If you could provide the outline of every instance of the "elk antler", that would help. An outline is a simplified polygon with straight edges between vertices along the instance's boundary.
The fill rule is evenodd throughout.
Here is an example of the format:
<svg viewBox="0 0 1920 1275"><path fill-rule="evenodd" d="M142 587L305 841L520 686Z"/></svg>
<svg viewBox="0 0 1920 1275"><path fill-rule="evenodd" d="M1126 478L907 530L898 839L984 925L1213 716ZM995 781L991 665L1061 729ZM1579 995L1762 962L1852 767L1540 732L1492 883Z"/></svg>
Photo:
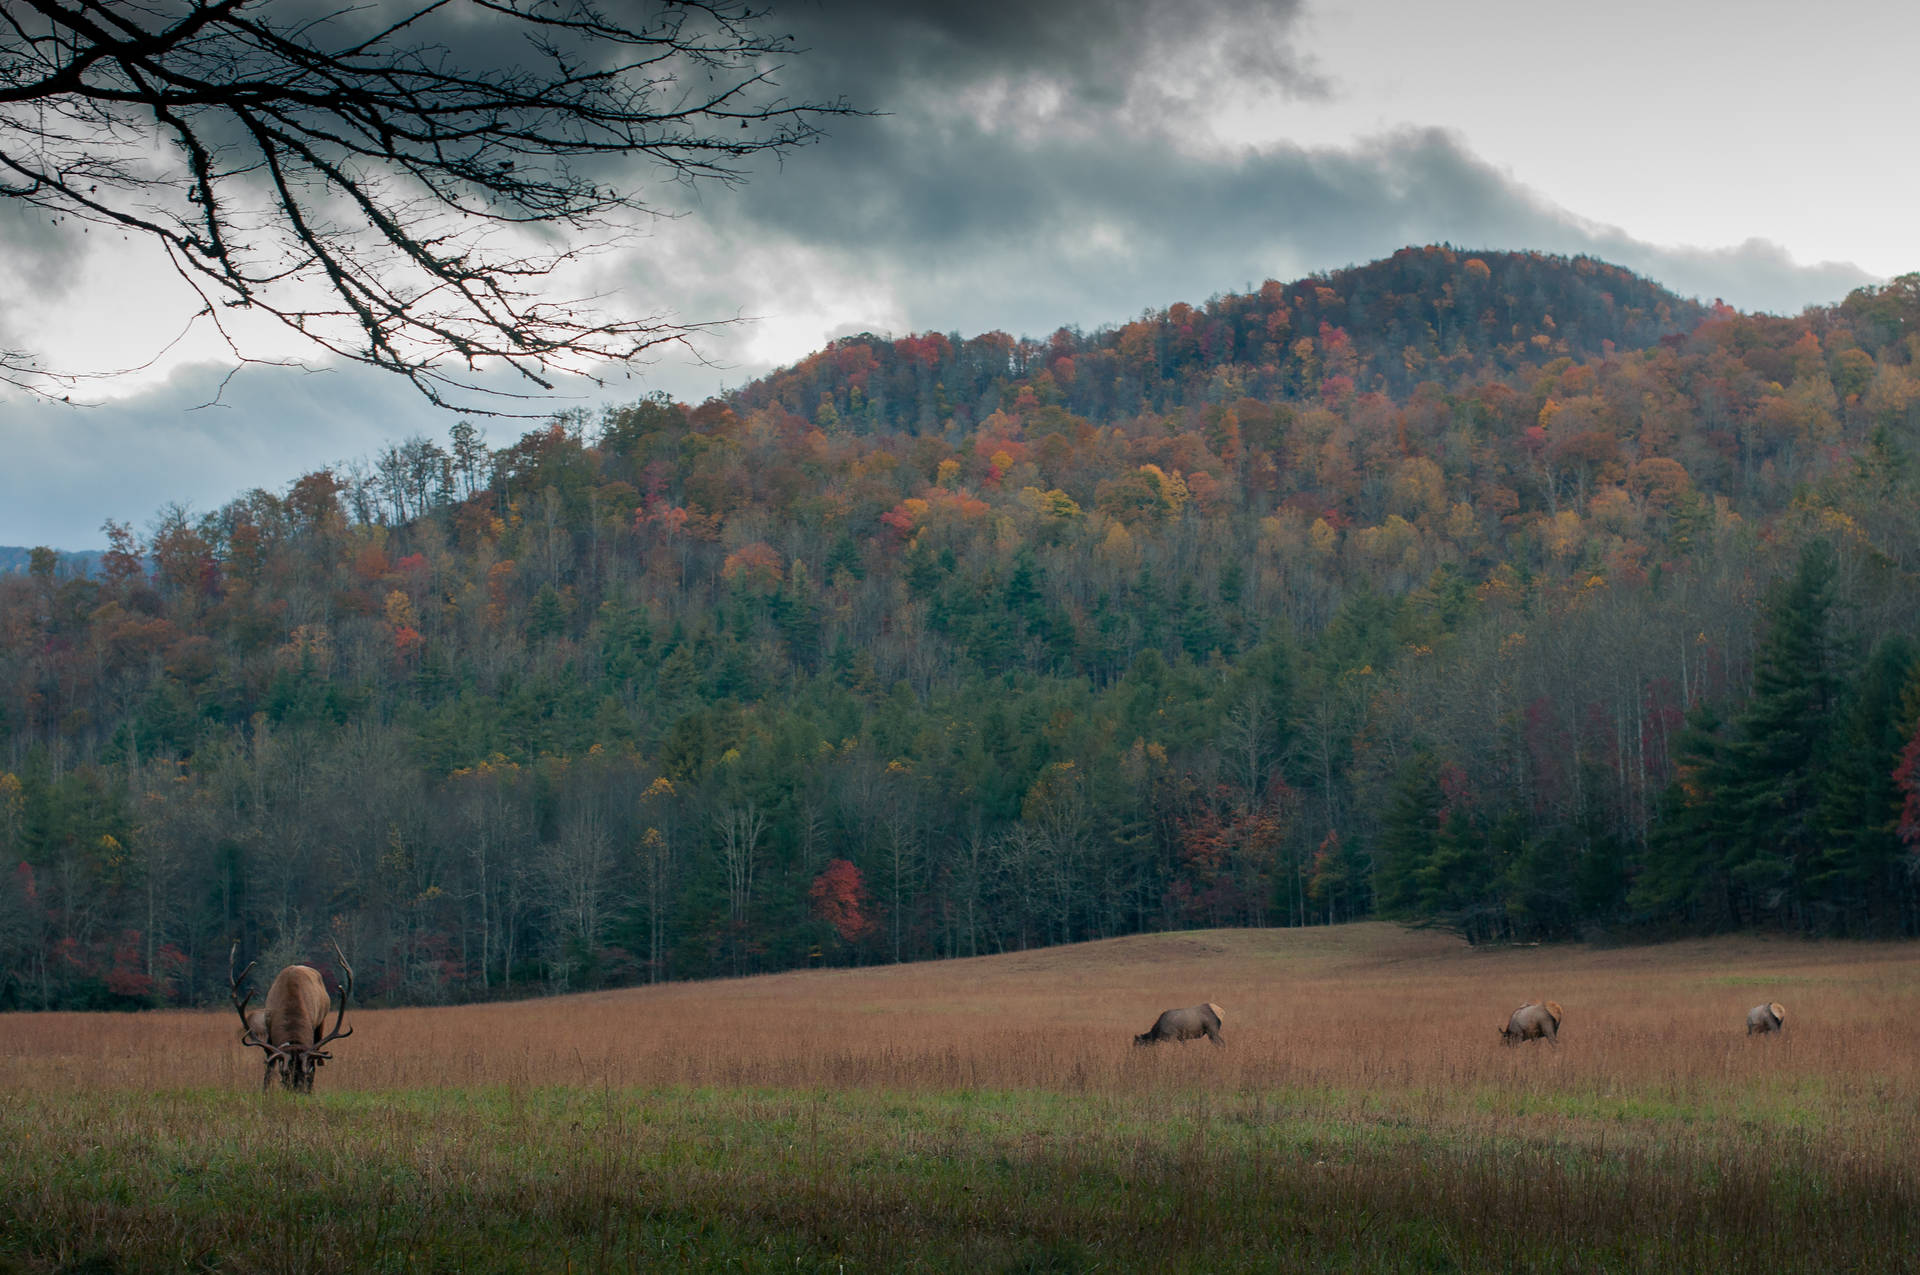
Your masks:
<svg viewBox="0 0 1920 1275"><path fill-rule="evenodd" d="M317 1054L320 1049L333 1040L351 1035L353 1028L342 1029L344 1014L353 984L353 972L335 940L333 944L337 959L346 976L342 989L341 1000L333 1031L313 1044L307 1052L311 1055Z"/></svg>
<svg viewBox="0 0 1920 1275"><path fill-rule="evenodd" d="M254 1036L252 1024L247 1018L246 1007L254 993L249 989L243 999L239 994L239 985L247 976L257 962L252 962L236 977L233 972L233 964L237 955L238 939L230 950L229 968L230 996L244 1027L243 1045L261 1047L271 1059L278 1051L267 1042L259 1040Z"/></svg>

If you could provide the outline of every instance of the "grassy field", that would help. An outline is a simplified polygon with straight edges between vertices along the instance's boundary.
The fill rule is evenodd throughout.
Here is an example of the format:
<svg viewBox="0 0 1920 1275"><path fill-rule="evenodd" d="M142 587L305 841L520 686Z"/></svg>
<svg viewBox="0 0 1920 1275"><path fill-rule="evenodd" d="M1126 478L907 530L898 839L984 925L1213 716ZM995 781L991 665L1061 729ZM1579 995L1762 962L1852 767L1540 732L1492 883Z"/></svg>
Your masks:
<svg viewBox="0 0 1920 1275"><path fill-rule="evenodd" d="M1920 947L1732 939L1627 949L1469 949L1441 936L1361 924L1337 929L1159 935L946 964L796 974L480 1007L354 1012L312 1099L257 1093L260 1066L231 1013L10 1016L0 1062L0 1270L1290 1270L1916 1270L1920 1260ZM1162 1008L1208 1000L1224 1007L1227 1046L1129 1047ZM1502 1048L1495 1032L1513 1006L1537 997L1565 1006L1561 1043ZM1746 1038L1745 1009L1771 999L1788 1007L1783 1038Z"/></svg>

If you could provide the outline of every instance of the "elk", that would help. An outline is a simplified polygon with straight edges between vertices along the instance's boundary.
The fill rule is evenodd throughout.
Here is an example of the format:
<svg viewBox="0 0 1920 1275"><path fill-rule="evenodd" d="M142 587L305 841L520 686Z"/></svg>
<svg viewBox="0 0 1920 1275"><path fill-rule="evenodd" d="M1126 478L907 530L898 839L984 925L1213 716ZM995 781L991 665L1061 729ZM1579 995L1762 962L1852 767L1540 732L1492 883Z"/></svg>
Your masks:
<svg viewBox="0 0 1920 1275"><path fill-rule="evenodd" d="M1755 1006L1747 1015L1747 1035L1766 1034L1782 1031L1784 1026L1785 1007L1776 1002Z"/></svg>
<svg viewBox="0 0 1920 1275"><path fill-rule="evenodd" d="M319 971L305 964L290 965L279 972L269 989L264 1010L247 1010L253 994L250 988L243 999L239 988L253 968L252 961L236 978L232 966L238 948L237 941L230 952L230 995L243 1024L242 1044L264 1050L263 1091L271 1088L276 1071L285 1087L297 1092L311 1092L316 1069L332 1057L323 1046L352 1034L352 1028L342 1026L353 983L353 971L335 942L334 951L345 976L339 1008L332 1031L322 1035L330 1000Z"/></svg>
<svg viewBox="0 0 1920 1275"><path fill-rule="evenodd" d="M1134 1038L1135 1047L1152 1045L1164 1040L1184 1042L1204 1035L1217 1047L1225 1045L1220 1033L1223 1022L1223 1010L1211 1002L1192 1007L1166 1010L1160 1014L1150 1029Z"/></svg>
<svg viewBox="0 0 1920 1275"><path fill-rule="evenodd" d="M1532 1039L1546 1039L1549 1043L1557 1046L1557 1033L1562 1017L1561 1005L1553 1001L1526 1003L1512 1012L1506 1025L1499 1029L1504 1043L1509 1045Z"/></svg>

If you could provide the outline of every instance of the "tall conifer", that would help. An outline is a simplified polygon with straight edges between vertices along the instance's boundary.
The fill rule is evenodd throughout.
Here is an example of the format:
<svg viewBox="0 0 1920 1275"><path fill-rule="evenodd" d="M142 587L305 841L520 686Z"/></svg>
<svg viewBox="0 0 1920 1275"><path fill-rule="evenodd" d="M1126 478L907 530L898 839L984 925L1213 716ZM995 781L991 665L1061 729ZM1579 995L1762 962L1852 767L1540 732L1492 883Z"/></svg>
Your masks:
<svg viewBox="0 0 1920 1275"><path fill-rule="evenodd" d="M1736 886L1736 903L1744 923L1771 917L1792 925L1805 923L1806 875L1813 850L1823 745L1830 731L1836 683L1828 626L1835 557L1831 544L1817 539L1803 548L1794 576L1775 589L1767 607L1765 634L1756 657L1752 692L1725 750L1718 812L1730 834L1725 864Z"/></svg>

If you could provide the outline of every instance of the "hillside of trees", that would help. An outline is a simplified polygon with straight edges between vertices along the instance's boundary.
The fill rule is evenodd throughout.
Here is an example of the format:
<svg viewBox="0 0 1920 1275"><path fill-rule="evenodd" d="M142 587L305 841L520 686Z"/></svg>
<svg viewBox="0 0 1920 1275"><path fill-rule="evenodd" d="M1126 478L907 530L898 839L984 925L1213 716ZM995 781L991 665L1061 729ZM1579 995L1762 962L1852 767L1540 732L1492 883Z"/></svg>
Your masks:
<svg viewBox="0 0 1920 1275"><path fill-rule="evenodd" d="M198 1003L224 997L230 944L269 967L342 944L372 997L422 1003L829 964L958 956L1179 926L1324 924L1373 915L1444 926L1479 942L1765 928L1803 935L1920 935L1920 274L1787 319L1698 306L1599 261L1421 247L1362 268L1157 312L1093 334L848 337L790 368L697 407L655 399L556 420L496 449L467 424L197 515L171 508L141 534L117 522L91 574L44 556L0 584L0 1005L29 1008Z"/></svg>

